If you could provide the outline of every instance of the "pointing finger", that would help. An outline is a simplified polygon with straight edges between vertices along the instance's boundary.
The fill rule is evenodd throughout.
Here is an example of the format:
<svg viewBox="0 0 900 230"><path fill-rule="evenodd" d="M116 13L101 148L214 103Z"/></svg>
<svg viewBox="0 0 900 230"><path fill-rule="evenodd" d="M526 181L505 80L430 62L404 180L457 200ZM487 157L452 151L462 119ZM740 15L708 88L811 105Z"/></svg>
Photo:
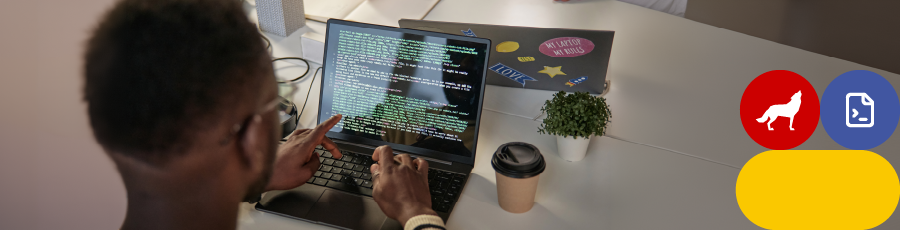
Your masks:
<svg viewBox="0 0 900 230"><path fill-rule="evenodd" d="M310 134L313 139L317 142L323 137L324 137L327 132L335 125L339 122L342 116L343 115L340 114L333 116L324 122L315 127Z"/></svg>

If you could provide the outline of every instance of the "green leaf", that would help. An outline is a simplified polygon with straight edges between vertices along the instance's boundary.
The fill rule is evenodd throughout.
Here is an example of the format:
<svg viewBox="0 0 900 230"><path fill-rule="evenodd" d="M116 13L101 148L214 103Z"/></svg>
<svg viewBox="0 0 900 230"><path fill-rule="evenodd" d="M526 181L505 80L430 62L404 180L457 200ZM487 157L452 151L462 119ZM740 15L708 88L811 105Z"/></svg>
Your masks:
<svg viewBox="0 0 900 230"><path fill-rule="evenodd" d="M582 137L586 138L592 135L600 136L604 134L611 118L611 113L609 107L606 103L606 99L602 97L595 97L586 92L577 92L569 94L561 91L554 94L552 100L546 100L540 110L548 115L543 121L539 128L538 132L544 134L548 134L575 138Z"/></svg>

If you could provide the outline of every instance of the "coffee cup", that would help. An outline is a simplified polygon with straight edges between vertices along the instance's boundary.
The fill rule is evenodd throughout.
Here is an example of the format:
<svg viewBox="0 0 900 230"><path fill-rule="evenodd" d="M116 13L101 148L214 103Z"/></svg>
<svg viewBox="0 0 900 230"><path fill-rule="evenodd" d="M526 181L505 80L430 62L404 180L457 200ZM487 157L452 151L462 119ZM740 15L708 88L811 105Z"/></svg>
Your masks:
<svg viewBox="0 0 900 230"><path fill-rule="evenodd" d="M500 207L509 212L514 213L523 213L528 211L533 207L539 176L544 171L546 164L540 151L533 145L522 142L510 142L500 146L494 154L491 161L492 166L495 171L497 185L498 199Z"/></svg>

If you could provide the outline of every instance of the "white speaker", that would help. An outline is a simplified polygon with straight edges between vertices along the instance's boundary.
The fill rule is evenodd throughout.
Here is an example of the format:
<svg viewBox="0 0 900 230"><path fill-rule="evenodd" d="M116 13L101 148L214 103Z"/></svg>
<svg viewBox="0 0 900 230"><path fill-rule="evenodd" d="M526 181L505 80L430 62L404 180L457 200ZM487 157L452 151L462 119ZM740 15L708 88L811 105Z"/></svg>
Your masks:
<svg viewBox="0 0 900 230"><path fill-rule="evenodd" d="M303 6L303 0L256 0L256 7L259 24L261 31L282 36L287 36L305 25L305 16Z"/></svg>

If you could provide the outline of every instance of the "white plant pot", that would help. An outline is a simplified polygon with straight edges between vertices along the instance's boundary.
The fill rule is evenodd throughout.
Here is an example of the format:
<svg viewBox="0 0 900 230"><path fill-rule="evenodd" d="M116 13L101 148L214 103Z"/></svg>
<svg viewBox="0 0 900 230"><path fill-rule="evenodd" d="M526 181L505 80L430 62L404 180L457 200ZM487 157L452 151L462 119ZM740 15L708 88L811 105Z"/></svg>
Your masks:
<svg viewBox="0 0 900 230"><path fill-rule="evenodd" d="M572 162L581 160L585 157L591 138L584 138L582 137L574 138L570 136L566 137L561 136L557 136L557 141L559 156L563 159Z"/></svg>

